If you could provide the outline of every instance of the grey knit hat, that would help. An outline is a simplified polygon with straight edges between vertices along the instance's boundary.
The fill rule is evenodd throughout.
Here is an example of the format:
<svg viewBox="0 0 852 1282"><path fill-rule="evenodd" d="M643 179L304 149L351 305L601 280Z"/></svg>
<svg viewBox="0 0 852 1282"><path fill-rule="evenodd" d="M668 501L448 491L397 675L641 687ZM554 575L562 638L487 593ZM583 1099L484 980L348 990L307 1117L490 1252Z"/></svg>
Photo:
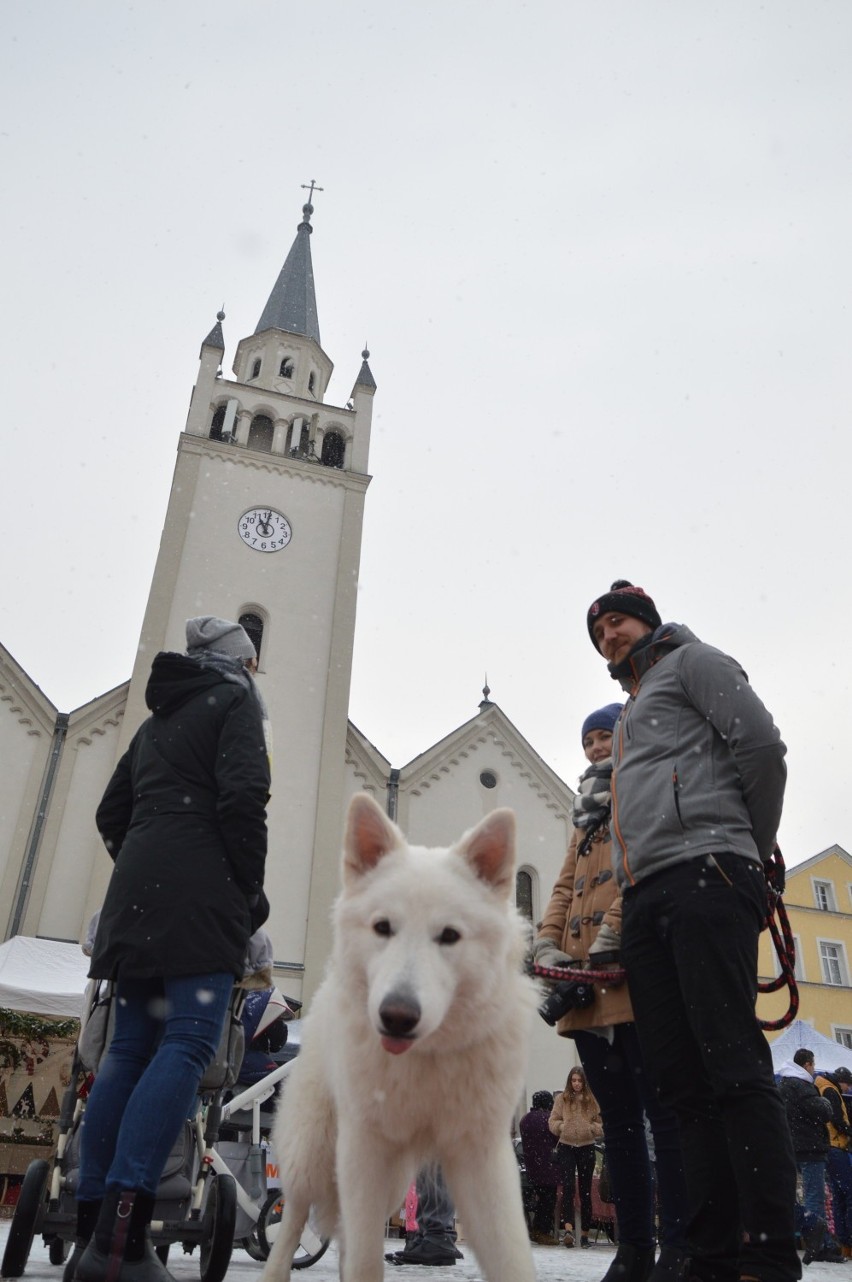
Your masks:
<svg viewBox="0 0 852 1282"><path fill-rule="evenodd" d="M204 650L214 651L234 658L247 659L257 659L255 647L248 635L240 624L212 616L203 616L186 620L187 653L191 655Z"/></svg>

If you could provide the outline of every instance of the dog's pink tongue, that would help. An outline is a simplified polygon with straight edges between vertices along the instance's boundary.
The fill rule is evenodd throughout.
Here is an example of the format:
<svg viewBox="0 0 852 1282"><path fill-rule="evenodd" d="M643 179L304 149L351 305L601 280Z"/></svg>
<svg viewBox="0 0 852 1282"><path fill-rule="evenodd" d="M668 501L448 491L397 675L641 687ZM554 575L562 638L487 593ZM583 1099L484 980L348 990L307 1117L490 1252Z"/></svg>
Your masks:
<svg viewBox="0 0 852 1282"><path fill-rule="evenodd" d="M384 1035L381 1039L381 1043L384 1049L390 1053L396 1055L402 1054L410 1049L414 1042L409 1039L397 1039Z"/></svg>

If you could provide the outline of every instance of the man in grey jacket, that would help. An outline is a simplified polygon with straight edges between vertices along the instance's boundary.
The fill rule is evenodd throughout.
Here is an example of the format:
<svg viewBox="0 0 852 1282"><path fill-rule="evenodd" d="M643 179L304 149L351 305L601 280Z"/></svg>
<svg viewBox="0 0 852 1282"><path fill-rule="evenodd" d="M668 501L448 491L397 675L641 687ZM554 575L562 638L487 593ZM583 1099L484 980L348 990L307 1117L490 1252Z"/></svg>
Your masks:
<svg viewBox="0 0 852 1282"><path fill-rule="evenodd" d="M784 1110L774 1083L770 1053L755 1016L758 938L767 914L767 891L763 862L772 858L785 788L785 747L771 717L735 660L699 640L685 626L663 623L653 601L642 589L620 580L591 605L586 618L590 637L629 697L613 734L612 831L615 870L623 892L622 953L646 1068L661 1097L678 1115L690 1211L688 1233L692 1277L701 1282L787 1282L802 1275L794 1237L795 1166Z"/></svg>

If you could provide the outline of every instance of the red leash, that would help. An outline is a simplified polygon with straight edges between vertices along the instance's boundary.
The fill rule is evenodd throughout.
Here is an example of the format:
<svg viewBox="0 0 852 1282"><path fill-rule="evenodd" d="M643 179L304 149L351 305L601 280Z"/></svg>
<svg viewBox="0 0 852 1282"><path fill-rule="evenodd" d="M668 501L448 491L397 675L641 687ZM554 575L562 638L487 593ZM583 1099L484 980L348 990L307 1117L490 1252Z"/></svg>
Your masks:
<svg viewBox="0 0 852 1282"><path fill-rule="evenodd" d="M780 849L777 844L771 858L763 864L767 883L768 901L766 923L779 961L780 973L774 980L758 983L758 993L767 993L777 991L786 985L789 991L789 1002L787 1012L777 1020L757 1020L764 1031L776 1031L788 1026L796 1017L799 1007L799 994L795 974L795 942L782 896L785 886L785 865Z"/></svg>
<svg viewBox="0 0 852 1282"><path fill-rule="evenodd" d="M554 981L567 982L577 981L586 982L600 981L613 983L622 982L626 979L626 971L622 968L610 970L598 969L585 969L578 967L542 967L534 964L532 968L534 976Z"/></svg>

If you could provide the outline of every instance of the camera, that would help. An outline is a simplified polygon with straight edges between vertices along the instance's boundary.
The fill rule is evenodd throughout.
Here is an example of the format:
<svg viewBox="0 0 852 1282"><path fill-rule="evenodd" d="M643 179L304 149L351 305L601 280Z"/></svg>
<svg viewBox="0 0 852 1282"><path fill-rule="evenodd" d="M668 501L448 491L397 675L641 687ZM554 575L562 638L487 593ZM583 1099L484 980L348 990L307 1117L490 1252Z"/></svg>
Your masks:
<svg viewBox="0 0 852 1282"><path fill-rule="evenodd" d="M571 1009L583 1009L591 1005L595 997L593 984L586 981L576 980L568 982L556 982L551 991L539 1007L539 1013L548 1025L553 1026Z"/></svg>

